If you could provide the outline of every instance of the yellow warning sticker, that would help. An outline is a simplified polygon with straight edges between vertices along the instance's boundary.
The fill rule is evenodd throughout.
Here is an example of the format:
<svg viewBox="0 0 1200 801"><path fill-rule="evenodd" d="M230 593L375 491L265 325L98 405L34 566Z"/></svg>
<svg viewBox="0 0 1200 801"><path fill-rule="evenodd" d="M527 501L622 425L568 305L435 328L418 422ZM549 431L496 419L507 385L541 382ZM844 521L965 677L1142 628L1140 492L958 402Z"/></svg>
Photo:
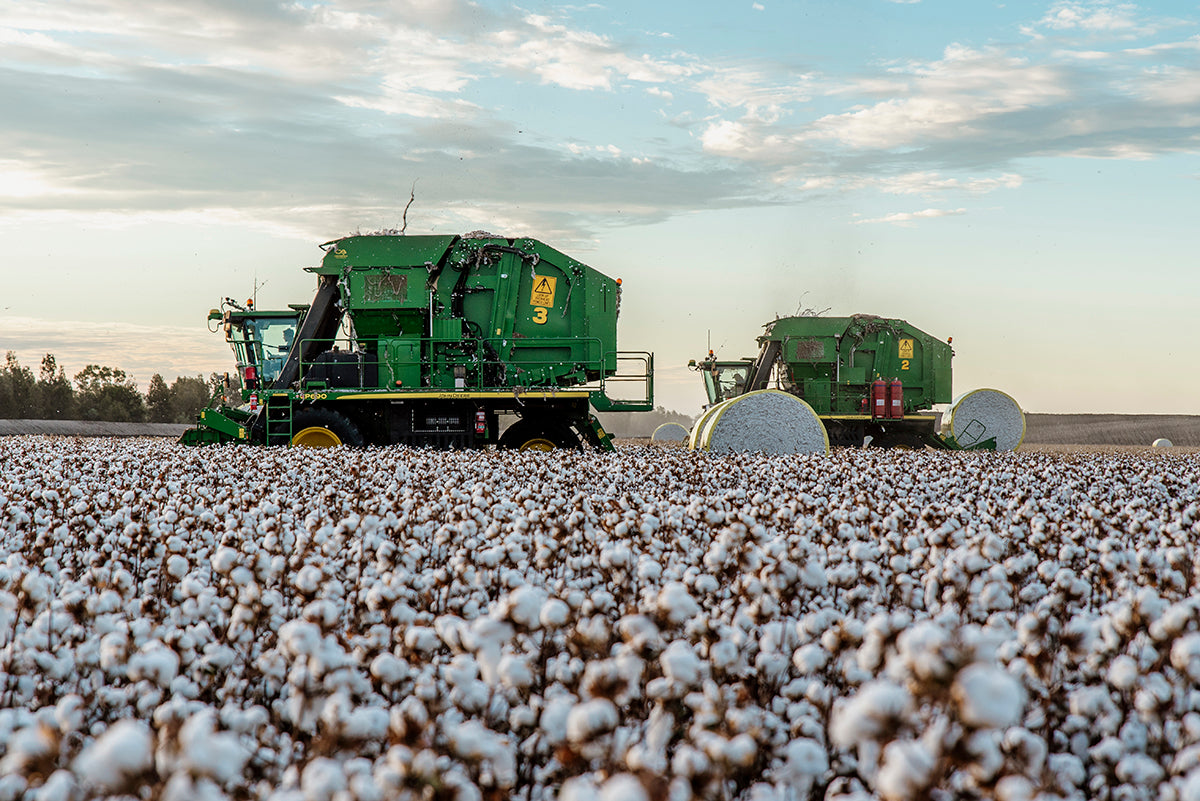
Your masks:
<svg viewBox="0 0 1200 801"><path fill-rule="evenodd" d="M552 307L554 304L554 300L557 278L549 276L539 276L535 274L531 296L530 305L537 307Z"/></svg>
<svg viewBox="0 0 1200 801"><path fill-rule="evenodd" d="M914 356L914 339L900 339L899 341L898 354L899 358L904 359L912 359Z"/></svg>

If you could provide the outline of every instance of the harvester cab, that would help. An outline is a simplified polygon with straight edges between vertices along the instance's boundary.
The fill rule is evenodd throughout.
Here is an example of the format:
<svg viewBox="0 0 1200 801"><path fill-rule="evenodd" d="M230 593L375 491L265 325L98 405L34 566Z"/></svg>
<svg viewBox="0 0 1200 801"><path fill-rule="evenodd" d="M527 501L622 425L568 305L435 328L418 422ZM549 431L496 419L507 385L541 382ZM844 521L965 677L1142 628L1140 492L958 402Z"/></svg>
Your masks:
<svg viewBox="0 0 1200 801"><path fill-rule="evenodd" d="M234 353L239 383L248 390L269 386L277 379L293 343L296 331L304 316L307 306L297 305L285 310L257 310L252 301L242 305L226 297L220 309L211 310L208 317L210 323L217 322Z"/></svg>
<svg viewBox="0 0 1200 801"><path fill-rule="evenodd" d="M750 359L731 361L717 360L711 350L707 357L698 364L694 361L689 364L702 375L709 406L744 393L753 363Z"/></svg>

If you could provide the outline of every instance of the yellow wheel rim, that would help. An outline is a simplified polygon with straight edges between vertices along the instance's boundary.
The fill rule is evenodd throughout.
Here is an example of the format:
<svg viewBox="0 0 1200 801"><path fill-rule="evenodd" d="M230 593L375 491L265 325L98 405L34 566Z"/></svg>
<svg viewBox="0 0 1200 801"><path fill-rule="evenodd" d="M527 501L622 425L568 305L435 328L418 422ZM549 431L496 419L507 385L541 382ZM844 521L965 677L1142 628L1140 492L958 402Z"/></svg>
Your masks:
<svg viewBox="0 0 1200 801"><path fill-rule="evenodd" d="M291 442L292 446L296 446L320 448L337 446L343 444L341 439L333 432L326 428L317 426L306 428L294 434Z"/></svg>
<svg viewBox="0 0 1200 801"><path fill-rule="evenodd" d="M552 451L556 446L554 442L544 437L535 437L523 443L519 448L520 451Z"/></svg>

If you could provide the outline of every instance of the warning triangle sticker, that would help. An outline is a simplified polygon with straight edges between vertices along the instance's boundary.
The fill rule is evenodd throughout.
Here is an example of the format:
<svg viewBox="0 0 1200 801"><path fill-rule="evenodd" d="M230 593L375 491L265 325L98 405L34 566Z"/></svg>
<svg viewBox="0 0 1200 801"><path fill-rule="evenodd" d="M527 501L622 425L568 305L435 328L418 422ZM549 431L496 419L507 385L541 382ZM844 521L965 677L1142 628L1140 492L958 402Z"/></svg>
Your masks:
<svg viewBox="0 0 1200 801"><path fill-rule="evenodd" d="M531 305L537 307L552 307L554 304L554 298L556 289L557 277L553 276L544 276L534 275L530 301Z"/></svg>

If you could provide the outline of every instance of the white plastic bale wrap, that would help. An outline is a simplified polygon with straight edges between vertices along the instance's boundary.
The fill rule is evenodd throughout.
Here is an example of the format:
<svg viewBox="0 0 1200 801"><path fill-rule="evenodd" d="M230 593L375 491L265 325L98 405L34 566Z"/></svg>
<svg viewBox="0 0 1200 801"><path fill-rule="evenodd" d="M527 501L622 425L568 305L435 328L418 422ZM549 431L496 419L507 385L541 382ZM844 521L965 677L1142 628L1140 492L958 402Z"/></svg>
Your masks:
<svg viewBox="0 0 1200 801"><path fill-rule="evenodd" d="M653 431L651 439L656 442L661 441L679 442L688 438L689 434L689 429L678 423L672 423L661 424Z"/></svg>
<svg viewBox="0 0 1200 801"><path fill-rule="evenodd" d="M757 452L769 454L829 453L828 435L819 417L806 402L788 393L772 389L751 392L725 402L714 408L714 413L705 420L699 445L702 449L718 453L731 452Z"/></svg>
<svg viewBox="0 0 1200 801"><path fill-rule="evenodd" d="M703 449L701 444L705 426L720 409L732 401L732 399L708 407L695 421L689 433L687 441L689 450Z"/></svg>
<svg viewBox="0 0 1200 801"><path fill-rule="evenodd" d="M1153 441L1152 446L1158 448L1169 448L1173 446L1173 444L1169 439L1165 438L1158 438Z"/></svg>
<svg viewBox="0 0 1200 801"><path fill-rule="evenodd" d="M1026 426L1024 414L1016 400L1002 391L991 389L977 389L964 394L955 399L942 419L942 434L951 434L962 447L969 447L990 438L996 438L996 451L1014 451L1019 447L1025 435Z"/></svg>

